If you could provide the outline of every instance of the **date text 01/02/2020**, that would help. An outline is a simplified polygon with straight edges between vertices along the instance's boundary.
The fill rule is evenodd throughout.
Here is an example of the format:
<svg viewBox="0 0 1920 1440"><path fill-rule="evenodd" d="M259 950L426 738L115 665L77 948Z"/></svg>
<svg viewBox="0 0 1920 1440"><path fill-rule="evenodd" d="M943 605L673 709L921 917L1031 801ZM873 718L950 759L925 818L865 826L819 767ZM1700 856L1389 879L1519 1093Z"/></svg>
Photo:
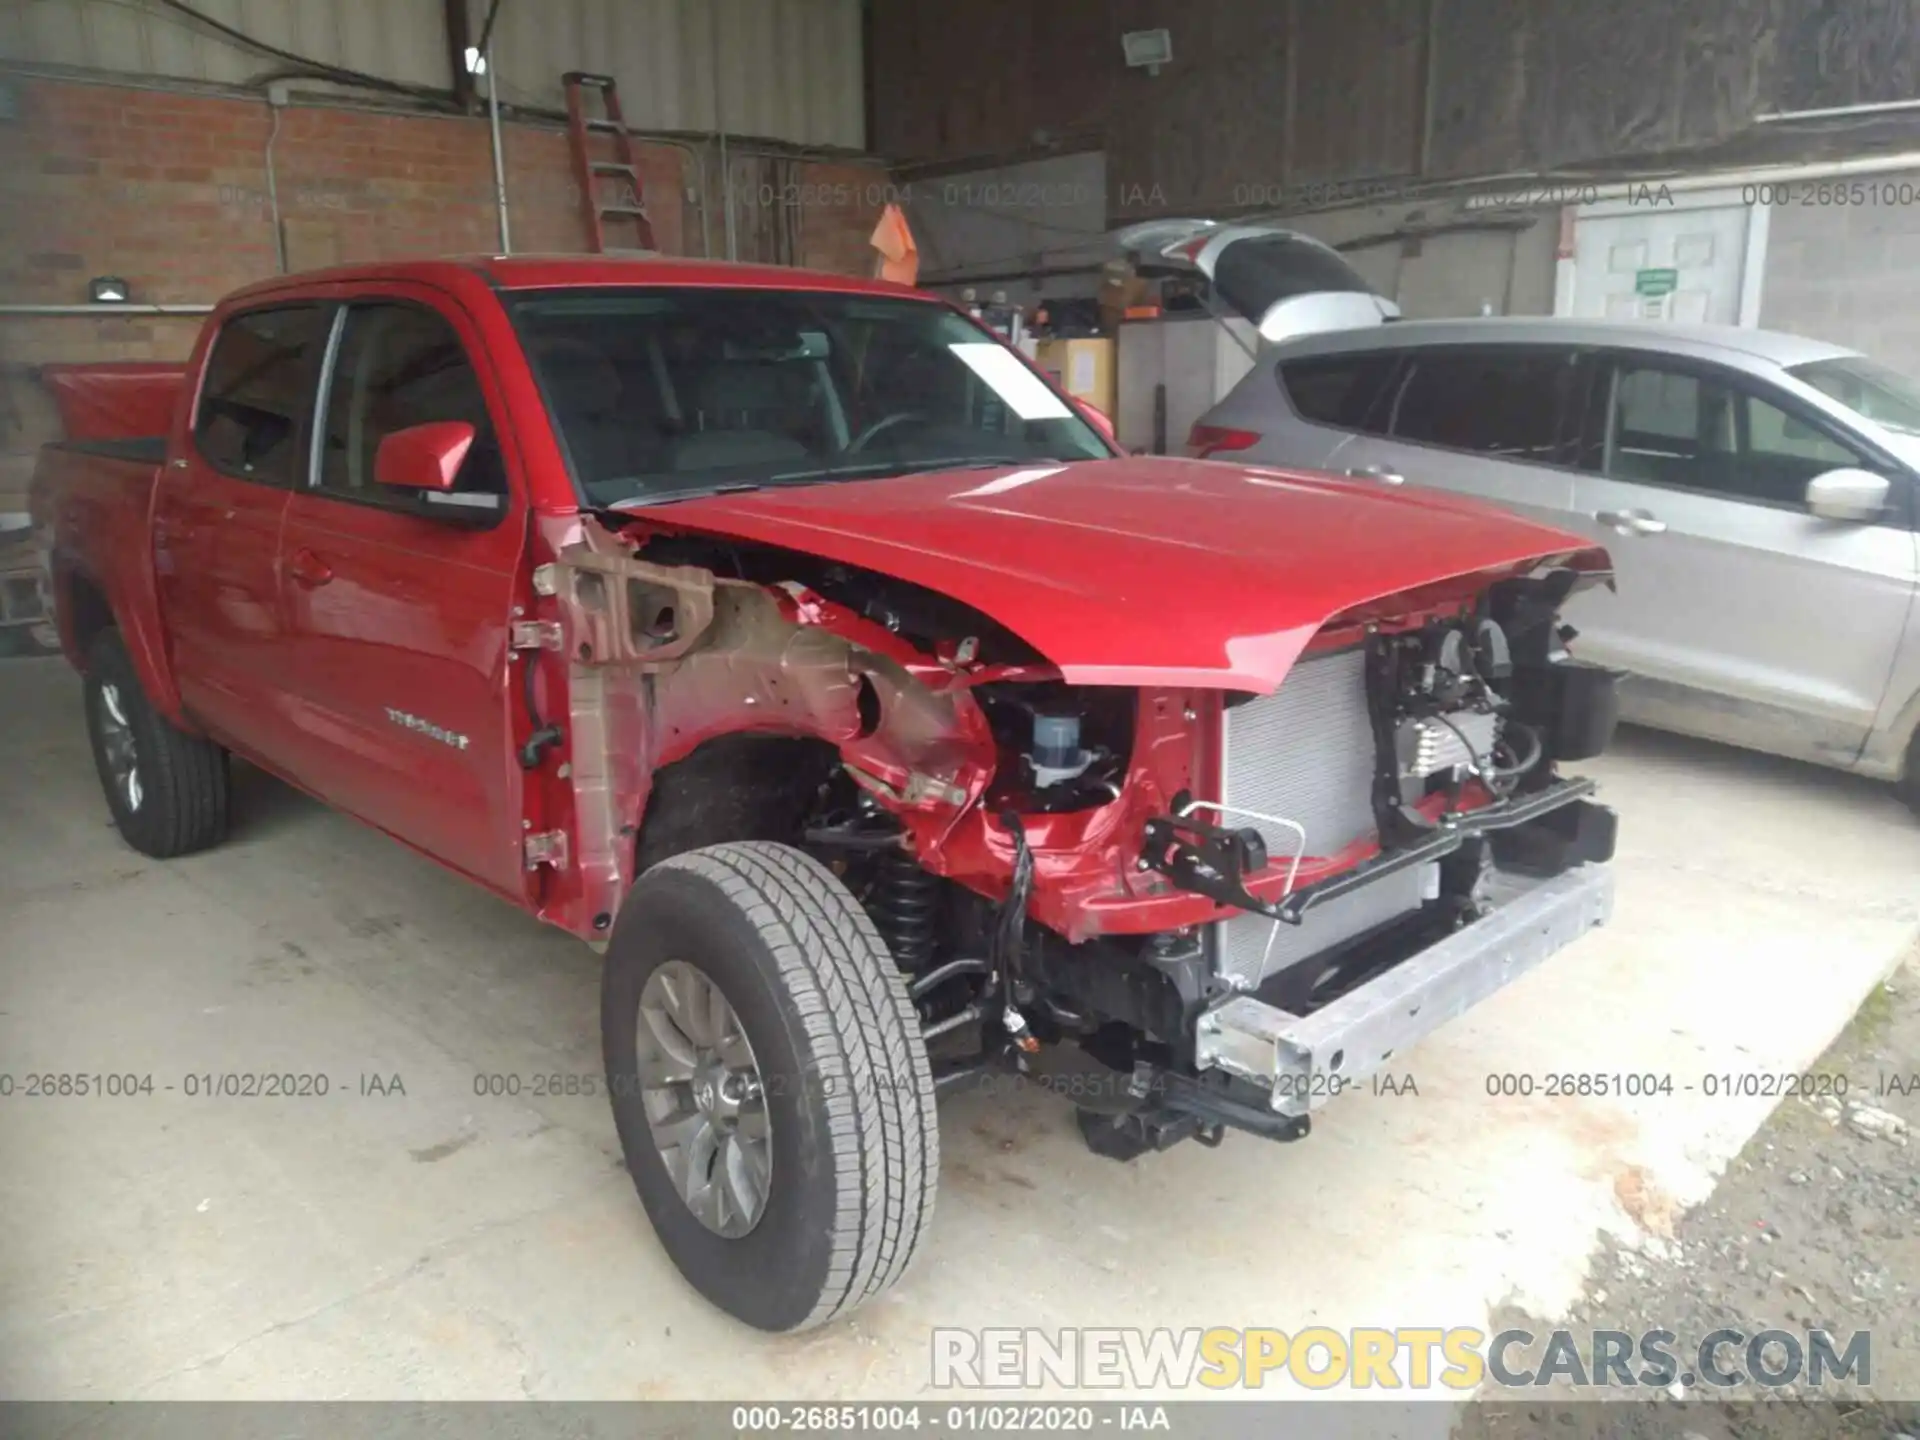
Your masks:
<svg viewBox="0 0 1920 1440"><path fill-rule="evenodd" d="M405 1082L398 1072L361 1072L340 1078L323 1071L264 1071L188 1072L179 1076L157 1078L150 1072L114 1071L31 1071L22 1073L0 1073L0 1100L146 1098L176 1094L186 1098L273 1099L308 1099L335 1096L383 1098L407 1095Z"/></svg>

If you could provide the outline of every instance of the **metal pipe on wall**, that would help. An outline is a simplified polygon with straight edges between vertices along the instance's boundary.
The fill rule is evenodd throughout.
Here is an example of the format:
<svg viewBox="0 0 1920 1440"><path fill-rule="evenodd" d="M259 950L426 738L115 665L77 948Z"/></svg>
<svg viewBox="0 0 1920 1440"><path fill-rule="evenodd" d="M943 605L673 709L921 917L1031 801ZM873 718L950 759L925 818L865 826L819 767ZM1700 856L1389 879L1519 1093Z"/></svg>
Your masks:
<svg viewBox="0 0 1920 1440"><path fill-rule="evenodd" d="M1424 180L1430 174L1437 88L1439 81L1439 58L1438 49L1442 0L1429 0L1422 42L1422 64L1419 113L1420 132L1416 147L1416 175Z"/></svg>
<svg viewBox="0 0 1920 1440"><path fill-rule="evenodd" d="M1839 118L1851 118L1904 112L1920 109L1920 98L1895 101L1868 103L1822 108L1758 113L1754 117L1754 123L1759 124Z"/></svg>
<svg viewBox="0 0 1920 1440"><path fill-rule="evenodd" d="M0 316L33 316L37 317L88 316L99 318L115 318L127 315L162 316L197 316L211 313L216 306L209 304L152 304L99 302L86 304L14 304L0 303Z"/></svg>
<svg viewBox="0 0 1920 1440"><path fill-rule="evenodd" d="M264 149L264 167L278 274L288 273L288 256L284 223L279 201L274 153L282 122L282 113L287 97L284 84L276 83L268 87L267 102L271 117L270 133Z"/></svg>
<svg viewBox="0 0 1920 1440"><path fill-rule="evenodd" d="M489 120L500 248L502 255L512 253L499 109L498 72L494 65L491 29L490 24L482 59L487 77Z"/></svg>
<svg viewBox="0 0 1920 1440"><path fill-rule="evenodd" d="M723 197L724 231L727 259L737 260L735 221L727 134L723 110L720 29L717 6L710 3L710 51L715 130L718 144L719 162Z"/></svg>

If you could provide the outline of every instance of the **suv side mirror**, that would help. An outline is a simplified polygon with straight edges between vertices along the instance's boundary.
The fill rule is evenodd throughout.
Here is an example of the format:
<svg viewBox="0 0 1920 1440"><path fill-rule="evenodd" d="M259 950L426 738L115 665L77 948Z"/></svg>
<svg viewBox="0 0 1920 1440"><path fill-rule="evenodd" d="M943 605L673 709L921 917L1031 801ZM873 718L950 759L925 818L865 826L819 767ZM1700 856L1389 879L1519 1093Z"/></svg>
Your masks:
<svg viewBox="0 0 1920 1440"><path fill-rule="evenodd" d="M476 435L474 425L463 421L427 422L388 433L381 439L375 453L374 477L378 485L428 492L449 492Z"/></svg>
<svg viewBox="0 0 1920 1440"><path fill-rule="evenodd" d="M1890 493L1890 482L1884 477L1858 468L1842 467L1822 473L1808 482L1805 492L1805 502L1810 513L1824 519L1853 522L1867 522L1879 519L1885 513Z"/></svg>

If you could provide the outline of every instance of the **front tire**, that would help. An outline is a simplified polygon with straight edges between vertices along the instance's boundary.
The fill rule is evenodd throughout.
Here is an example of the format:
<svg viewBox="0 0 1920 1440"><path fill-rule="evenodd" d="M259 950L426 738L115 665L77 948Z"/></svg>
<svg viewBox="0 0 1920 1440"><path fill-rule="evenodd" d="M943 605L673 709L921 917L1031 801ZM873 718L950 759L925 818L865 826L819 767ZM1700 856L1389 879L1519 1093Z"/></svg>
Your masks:
<svg viewBox="0 0 1920 1440"><path fill-rule="evenodd" d="M94 759L114 823L127 843L152 858L167 859L205 849L224 838L228 821L228 762L226 752L211 740L179 729L152 707L117 631L109 629L97 636L88 650L84 701Z"/></svg>
<svg viewBox="0 0 1920 1440"><path fill-rule="evenodd" d="M610 940L603 975L601 1017L608 1086L627 1167L663 1247L690 1284L718 1307L763 1331L795 1331L826 1323L886 1290L904 1272L929 1227L937 1184L938 1138L933 1085L918 1020L892 956L856 899L829 870L799 850L769 842L722 844L677 856L650 869L631 890Z"/></svg>

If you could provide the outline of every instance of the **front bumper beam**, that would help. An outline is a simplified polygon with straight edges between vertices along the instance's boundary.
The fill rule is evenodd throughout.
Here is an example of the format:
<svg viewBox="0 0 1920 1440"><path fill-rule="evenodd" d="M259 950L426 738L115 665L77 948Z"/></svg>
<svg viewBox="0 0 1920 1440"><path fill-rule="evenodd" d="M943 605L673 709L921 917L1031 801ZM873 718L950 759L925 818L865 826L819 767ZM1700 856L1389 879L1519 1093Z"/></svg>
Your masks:
<svg viewBox="0 0 1920 1440"><path fill-rule="evenodd" d="M1614 888L1611 870L1603 864L1584 864L1542 880L1500 873L1487 914L1309 1015L1298 1016L1247 995L1233 996L1203 1012L1196 1023L1196 1065L1248 1080L1269 1091L1271 1108L1280 1116L1304 1116L1355 1083L1379 1072L1393 1055L1458 1016L1610 917Z"/></svg>

